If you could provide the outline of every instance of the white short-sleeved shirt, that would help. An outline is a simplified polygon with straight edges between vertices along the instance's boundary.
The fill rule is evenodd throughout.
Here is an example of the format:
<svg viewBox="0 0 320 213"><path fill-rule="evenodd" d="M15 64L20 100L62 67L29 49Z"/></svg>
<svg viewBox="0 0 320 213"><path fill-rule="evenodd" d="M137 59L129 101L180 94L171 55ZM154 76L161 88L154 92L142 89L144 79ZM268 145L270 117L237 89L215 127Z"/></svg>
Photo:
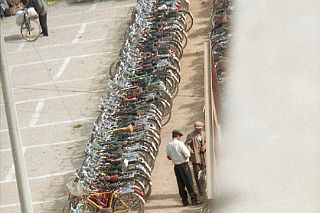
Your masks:
<svg viewBox="0 0 320 213"><path fill-rule="evenodd" d="M172 163L175 165L187 162L189 161L190 153L190 152L184 143L176 139L175 139L169 143L166 148L166 154L172 159Z"/></svg>

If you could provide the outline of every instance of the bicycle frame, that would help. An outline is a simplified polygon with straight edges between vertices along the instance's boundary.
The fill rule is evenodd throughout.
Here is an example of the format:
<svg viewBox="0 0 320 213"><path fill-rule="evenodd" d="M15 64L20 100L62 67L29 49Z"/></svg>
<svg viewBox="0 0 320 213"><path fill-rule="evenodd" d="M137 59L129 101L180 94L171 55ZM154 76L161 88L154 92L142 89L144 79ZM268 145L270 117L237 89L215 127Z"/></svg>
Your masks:
<svg viewBox="0 0 320 213"><path fill-rule="evenodd" d="M87 196L87 201L91 204L97 209L101 212L105 211L109 211L113 209L113 205L116 199L121 202L121 203L126 209L113 212L114 213L125 213L129 212L129 206L120 198L119 197L116 192L101 192L99 193L93 193ZM103 196L108 199L108 201L105 207L96 203L97 200L96 199L102 196ZM95 200L91 200L93 199L94 196L95 198ZM107 198L105 197L109 196L109 198Z"/></svg>

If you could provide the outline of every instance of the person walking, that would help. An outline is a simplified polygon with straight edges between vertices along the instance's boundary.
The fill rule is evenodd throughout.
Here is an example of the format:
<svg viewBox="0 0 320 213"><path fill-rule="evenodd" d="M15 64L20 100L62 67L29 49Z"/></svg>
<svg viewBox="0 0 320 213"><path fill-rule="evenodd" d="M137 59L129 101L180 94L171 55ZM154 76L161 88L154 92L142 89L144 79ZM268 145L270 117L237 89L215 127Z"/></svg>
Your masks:
<svg viewBox="0 0 320 213"><path fill-rule="evenodd" d="M44 0L22 0L23 5L28 8L30 7L34 7L39 16L39 20L42 31L42 35L44 36L48 36L47 16L47 13L48 7Z"/></svg>
<svg viewBox="0 0 320 213"><path fill-rule="evenodd" d="M199 193L201 196L205 195L205 188L204 184L199 181L198 177L199 171L205 168L205 154L206 150L205 146L206 144L205 133L203 129L204 127L204 123L200 121L196 121L194 124L194 130L188 134L185 143L189 149L191 154L190 159L192 163L193 171Z"/></svg>
<svg viewBox="0 0 320 213"><path fill-rule="evenodd" d="M172 161L173 164L180 197L181 197L183 206L189 206L188 197L188 193L191 200L192 205L196 205L199 204L197 200L197 196L194 190L192 176L190 168L188 164L190 155L189 151L185 144L180 140L183 135L179 130L172 130L172 141L167 144L166 150L167 158Z"/></svg>

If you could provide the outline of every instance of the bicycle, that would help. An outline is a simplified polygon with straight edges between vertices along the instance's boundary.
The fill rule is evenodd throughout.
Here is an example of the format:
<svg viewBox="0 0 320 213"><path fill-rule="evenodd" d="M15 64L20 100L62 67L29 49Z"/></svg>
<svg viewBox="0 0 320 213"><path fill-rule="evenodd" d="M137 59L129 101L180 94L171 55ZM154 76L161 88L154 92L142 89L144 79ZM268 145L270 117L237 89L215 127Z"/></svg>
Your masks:
<svg viewBox="0 0 320 213"><path fill-rule="evenodd" d="M198 177L199 185L203 186L203 187L205 190L205 195L207 190L206 179L206 169L205 167L201 169L198 173Z"/></svg>
<svg viewBox="0 0 320 213"><path fill-rule="evenodd" d="M119 194L114 191L110 192L91 193L86 199L88 200L87 205L94 209L92 212L99 213L128 213L137 212L142 213L143 211L143 205L142 198L138 198L139 195L135 193L129 193Z"/></svg>
<svg viewBox="0 0 320 213"><path fill-rule="evenodd" d="M130 213L136 212L139 213L144 213L144 199L142 196L140 191L134 187L128 185L127 187L123 187L122 189L113 191L96 192L86 193L83 191L76 193L68 187L70 191L68 200L70 201L63 207L63 213Z"/></svg>
<svg viewBox="0 0 320 213"><path fill-rule="evenodd" d="M41 33L41 31L40 24L34 19L38 18L37 16L33 15L30 14L27 8L24 8L23 11L22 16L23 14L23 21L20 28L20 32L22 36L26 41L30 42L34 41L38 39Z"/></svg>

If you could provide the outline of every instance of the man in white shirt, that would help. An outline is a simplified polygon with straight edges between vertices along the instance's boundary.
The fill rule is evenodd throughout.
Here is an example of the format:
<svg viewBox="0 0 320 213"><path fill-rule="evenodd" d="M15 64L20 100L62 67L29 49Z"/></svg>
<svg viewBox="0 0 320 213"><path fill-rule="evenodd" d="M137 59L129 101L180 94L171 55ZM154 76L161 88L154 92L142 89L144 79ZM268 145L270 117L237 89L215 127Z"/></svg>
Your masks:
<svg viewBox="0 0 320 213"><path fill-rule="evenodd" d="M167 145L166 150L167 158L173 162L174 166L174 170L176 178L180 196L182 200L183 206L189 206L187 191L191 199L192 205L196 205L200 203L197 202L197 197L194 191L191 171L188 163L190 155L190 152L184 143L180 141L180 140L183 135L179 130L172 130L172 141Z"/></svg>

